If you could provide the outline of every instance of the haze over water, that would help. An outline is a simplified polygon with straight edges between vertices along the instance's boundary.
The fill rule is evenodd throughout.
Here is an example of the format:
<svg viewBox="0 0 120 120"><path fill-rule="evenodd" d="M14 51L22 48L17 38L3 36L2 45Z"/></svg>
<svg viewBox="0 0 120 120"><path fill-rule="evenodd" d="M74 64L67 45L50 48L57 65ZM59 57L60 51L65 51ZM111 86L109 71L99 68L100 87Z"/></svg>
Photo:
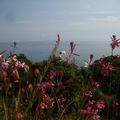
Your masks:
<svg viewBox="0 0 120 120"><path fill-rule="evenodd" d="M108 41L90 41L92 42L86 41L78 41L74 43L76 43L76 47L74 53L80 54L80 56L74 56L73 54L73 61L79 66L83 66L84 64L84 60L86 60L89 56L90 54L94 54L94 60L99 59L101 57L111 55L111 51L110 42ZM54 47L55 41L47 41L49 42L43 41L39 41L41 42L18 42L17 44L16 53L23 53L29 59L33 62L38 62L43 60L47 60L47 59L51 53L52 48ZM67 52L67 56L69 54L70 50L69 41L62 41L61 40L60 45L57 51L57 56L59 56L59 52L63 50L65 50ZM10 51L13 51L13 48L11 47L12 43L8 42L10 43L1 42L0 45L0 51L4 51L2 50L7 49L7 51L4 55L4 56L8 56ZM114 50L114 54L119 54L120 52L120 48L118 48Z"/></svg>

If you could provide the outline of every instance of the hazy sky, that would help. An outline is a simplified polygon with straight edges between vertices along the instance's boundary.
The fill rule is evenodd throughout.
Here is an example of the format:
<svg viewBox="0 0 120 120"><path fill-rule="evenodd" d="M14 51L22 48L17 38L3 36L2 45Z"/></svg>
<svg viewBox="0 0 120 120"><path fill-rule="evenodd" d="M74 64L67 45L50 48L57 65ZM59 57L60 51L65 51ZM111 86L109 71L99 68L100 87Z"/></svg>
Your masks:
<svg viewBox="0 0 120 120"><path fill-rule="evenodd" d="M65 40L82 41L93 40L100 41L105 40L109 40L111 35L116 34L119 38L120 34L120 0L0 0L0 41L31 41L50 40L54 40L56 39L56 35L59 33L62 39Z"/></svg>

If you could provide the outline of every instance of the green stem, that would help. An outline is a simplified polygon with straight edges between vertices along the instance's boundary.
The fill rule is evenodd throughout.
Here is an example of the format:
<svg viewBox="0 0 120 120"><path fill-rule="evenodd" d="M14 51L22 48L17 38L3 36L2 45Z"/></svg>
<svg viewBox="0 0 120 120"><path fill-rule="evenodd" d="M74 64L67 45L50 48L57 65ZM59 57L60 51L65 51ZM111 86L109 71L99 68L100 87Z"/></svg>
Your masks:
<svg viewBox="0 0 120 120"><path fill-rule="evenodd" d="M112 57L113 55L113 50L112 48L111 55Z"/></svg>
<svg viewBox="0 0 120 120"><path fill-rule="evenodd" d="M20 91L19 89L18 98L17 96L17 101L15 103L15 111L17 111L19 106L20 100L20 94L21 96Z"/></svg>
<svg viewBox="0 0 120 120"><path fill-rule="evenodd" d="M5 113L5 119L8 120L8 114L6 105L4 99L3 100L3 105Z"/></svg>
<svg viewBox="0 0 120 120"><path fill-rule="evenodd" d="M62 112L60 117L59 120L61 120L64 113L66 109L67 108L75 101L71 101L64 109L63 112Z"/></svg>

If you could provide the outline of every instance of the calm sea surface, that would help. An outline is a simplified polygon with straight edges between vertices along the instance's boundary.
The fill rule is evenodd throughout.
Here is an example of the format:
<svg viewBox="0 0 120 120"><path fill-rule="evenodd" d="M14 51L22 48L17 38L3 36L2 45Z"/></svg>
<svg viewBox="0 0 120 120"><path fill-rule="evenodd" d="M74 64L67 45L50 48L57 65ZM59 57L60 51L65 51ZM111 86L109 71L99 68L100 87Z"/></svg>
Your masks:
<svg viewBox="0 0 120 120"><path fill-rule="evenodd" d="M98 41L100 42L94 41L77 41L76 43L76 47L74 52L78 54L80 54L80 56L73 56L73 61L79 66L83 66L84 64L84 60L86 60L89 56L90 54L94 54L94 60L99 59L101 57L106 56L111 54L110 41ZM33 62L38 62L44 60L46 60L49 56L53 47L54 47L55 41L41 41L37 42L18 42L17 44L16 53L22 53L26 55L28 59L29 59ZM65 41L67 42L61 42L59 47L57 51L57 55L59 55L59 52L63 50L65 50L68 55L70 50L69 41ZM2 50L7 49L7 51L4 55L6 58L6 56L10 54L8 53L14 49L11 47L11 43L0 43L0 51L4 51ZM114 50L114 54L120 54L120 48L118 48Z"/></svg>

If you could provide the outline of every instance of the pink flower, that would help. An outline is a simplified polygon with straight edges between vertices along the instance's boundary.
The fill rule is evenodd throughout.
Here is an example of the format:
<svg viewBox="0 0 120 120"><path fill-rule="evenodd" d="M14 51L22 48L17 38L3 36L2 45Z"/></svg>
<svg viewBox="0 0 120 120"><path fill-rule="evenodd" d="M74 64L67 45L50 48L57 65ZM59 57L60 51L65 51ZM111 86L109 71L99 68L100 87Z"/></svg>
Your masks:
<svg viewBox="0 0 120 120"><path fill-rule="evenodd" d="M94 115L93 118L93 120L101 120L99 115Z"/></svg>
<svg viewBox="0 0 120 120"><path fill-rule="evenodd" d="M44 102L47 107L52 107L54 104L54 100L49 97L49 96L44 93L41 94L41 98L43 102L43 104Z"/></svg>
<svg viewBox="0 0 120 120"><path fill-rule="evenodd" d="M101 68L105 66L105 63L103 59L101 58L98 62L98 64Z"/></svg>
<svg viewBox="0 0 120 120"><path fill-rule="evenodd" d="M91 84L93 88L99 88L100 86L100 84L98 82L94 81L92 81Z"/></svg>
<svg viewBox="0 0 120 120"><path fill-rule="evenodd" d="M105 64L105 67L103 67L103 72L104 76L108 76L110 72L115 70L115 69L112 64L112 63L109 62Z"/></svg>
<svg viewBox="0 0 120 120"><path fill-rule="evenodd" d="M86 119L87 120L91 119L94 120L100 120L100 116L99 113L100 115L100 110L104 109L105 107L104 101L102 100L98 100L97 102L94 100L90 100L92 101L88 101L88 105L87 108L84 109L80 109L80 114L84 116Z"/></svg>
<svg viewBox="0 0 120 120"><path fill-rule="evenodd" d="M110 44L113 50L114 49L116 48L114 47L119 47L120 41L118 38L117 40L115 35L112 35L114 36L110 39L112 39L112 43Z"/></svg>
<svg viewBox="0 0 120 120"><path fill-rule="evenodd" d="M89 106L85 109L80 109L80 113L81 115L85 115L87 117L85 118L90 118L94 116L95 115L97 115L98 111L94 109L90 106Z"/></svg>
<svg viewBox="0 0 120 120"><path fill-rule="evenodd" d="M100 59L98 63L98 64L100 67L102 71L102 73L104 76L108 76L110 72L114 71L115 69L112 64L111 62L105 63L103 59Z"/></svg>
<svg viewBox="0 0 120 120"><path fill-rule="evenodd" d="M115 70L112 64L113 63L108 62L107 67L106 65L106 69L110 70L111 71Z"/></svg>
<svg viewBox="0 0 120 120"><path fill-rule="evenodd" d="M48 81L52 81L56 78L54 77L57 77L58 73L58 71L52 71L46 76L45 80L46 78L46 81L50 82Z"/></svg>
<svg viewBox="0 0 120 120"><path fill-rule="evenodd" d="M105 104L103 100L101 100L97 101L97 105L96 103L97 109L101 110L99 109L104 109L105 108Z"/></svg>
<svg viewBox="0 0 120 120"><path fill-rule="evenodd" d="M90 100L92 101L88 101L89 105L92 105L96 103L96 101L94 100Z"/></svg>
<svg viewBox="0 0 120 120"><path fill-rule="evenodd" d="M116 48L114 47L119 47L120 41L120 40L112 40L112 41L111 45L114 50Z"/></svg>
<svg viewBox="0 0 120 120"><path fill-rule="evenodd" d="M48 104L50 99L49 96L48 96L44 93L42 93L41 96L41 98L45 104Z"/></svg>
<svg viewBox="0 0 120 120"><path fill-rule="evenodd" d="M87 111L84 109L80 109L80 114L82 115L86 115Z"/></svg>
<svg viewBox="0 0 120 120"><path fill-rule="evenodd" d="M67 58L67 62L66 60L67 65L71 64L71 57L75 48L76 44L74 42L70 42L70 48L71 50L69 56Z"/></svg>
<svg viewBox="0 0 120 120"><path fill-rule="evenodd" d="M35 85L36 89L41 90L43 92L45 92L46 88L51 88L55 85L51 82L42 82L41 84L39 83Z"/></svg>
<svg viewBox="0 0 120 120"><path fill-rule="evenodd" d="M90 91L85 91L87 92L83 93L83 99L87 99L93 96L92 92Z"/></svg>

